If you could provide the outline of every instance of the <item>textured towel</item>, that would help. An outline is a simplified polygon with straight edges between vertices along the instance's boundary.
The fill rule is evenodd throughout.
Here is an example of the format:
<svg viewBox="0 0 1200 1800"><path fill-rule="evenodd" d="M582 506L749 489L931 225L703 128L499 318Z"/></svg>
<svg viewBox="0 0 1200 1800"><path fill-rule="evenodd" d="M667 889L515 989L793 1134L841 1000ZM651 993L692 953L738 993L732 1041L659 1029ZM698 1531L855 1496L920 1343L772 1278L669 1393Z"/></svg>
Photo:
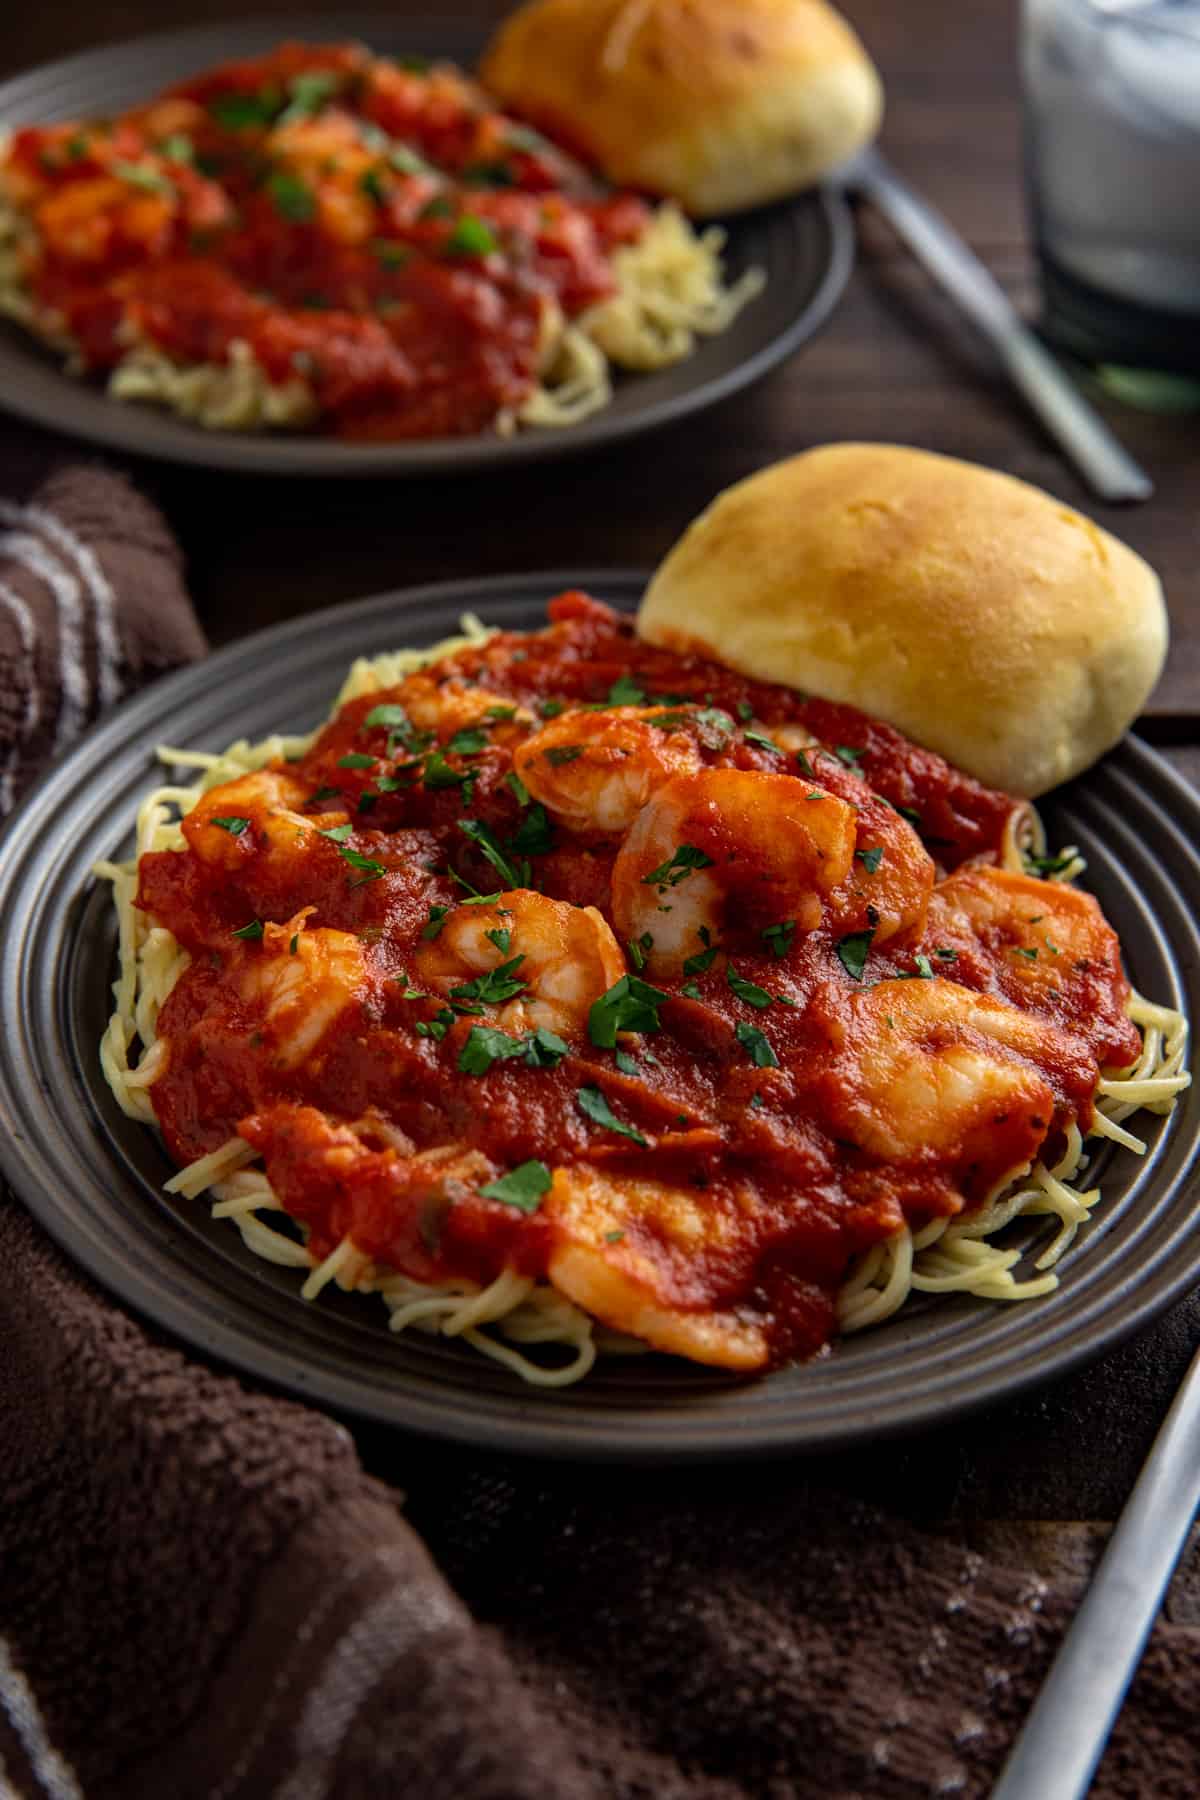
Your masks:
<svg viewBox="0 0 1200 1800"><path fill-rule="evenodd" d="M129 1318L66 1264L11 1196L0 1196L0 1790L61 1800L364 1800L798 1800L802 1797L984 1795L1049 1663L1084 1575L1054 1578L976 1552L956 1533L923 1531L854 1497L821 1464L671 1473L546 1471L390 1439L388 1466L403 1470L408 1499L365 1474L349 1432L319 1413L241 1385ZM38 763L139 680L203 651L169 535L155 512L117 476L74 468L49 479L28 504L0 508L0 760L6 796L20 791ZM1093 1790L1099 1796L1194 1797L1200 1790L1200 1628L1160 1623Z"/></svg>

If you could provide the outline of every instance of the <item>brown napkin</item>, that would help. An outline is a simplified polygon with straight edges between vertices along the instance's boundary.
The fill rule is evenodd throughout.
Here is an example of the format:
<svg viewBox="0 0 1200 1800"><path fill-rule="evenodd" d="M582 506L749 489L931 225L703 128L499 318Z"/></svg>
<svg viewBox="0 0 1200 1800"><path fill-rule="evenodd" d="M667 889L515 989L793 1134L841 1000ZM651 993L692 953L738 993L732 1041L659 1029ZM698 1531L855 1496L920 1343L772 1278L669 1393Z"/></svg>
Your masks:
<svg viewBox="0 0 1200 1800"><path fill-rule="evenodd" d="M986 1794L1078 1598L1078 1581L1046 1581L863 1504L815 1464L668 1473L549 1471L393 1440L388 1466L404 1469L411 1513L438 1548L440 1573L390 1489L366 1476L345 1427L209 1368L128 1317L65 1263L12 1197L0 1194L0 1796L140 1800L757 1800ZM118 476L78 467L52 477L28 506L4 505L0 525L0 769L16 792L46 753L138 680L204 650L170 538L157 514ZM1200 1628L1159 1625L1093 1790L1096 1796L1194 1797L1200 1790Z"/></svg>

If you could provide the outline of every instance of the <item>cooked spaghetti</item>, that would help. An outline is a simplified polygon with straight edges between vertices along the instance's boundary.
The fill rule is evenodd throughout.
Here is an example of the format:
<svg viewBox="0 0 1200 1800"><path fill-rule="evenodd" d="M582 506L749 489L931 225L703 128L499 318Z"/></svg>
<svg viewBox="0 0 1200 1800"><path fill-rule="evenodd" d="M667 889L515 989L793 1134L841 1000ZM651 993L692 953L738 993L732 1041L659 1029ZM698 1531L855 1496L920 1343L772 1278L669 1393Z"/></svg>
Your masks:
<svg viewBox="0 0 1200 1800"><path fill-rule="evenodd" d="M1184 1019L1133 995L1097 902L1071 884L1081 859L1046 856L1034 815L863 714L636 641L629 622L581 594L566 594L541 633L487 633L473 620L455 642L355 665L330 723L309 738L240 742L221 754L159 753L195 783L159 786L142 803L134 861L109 866L120 922L120 971L101 1057L124 1111L160 1128L178 1169L171 1192L210 1200L257 1254L304 1271L308 1299L330 1284L381 1294L393 1324L458 1336L540 1384L578 1380L601 1348L651 1347L747 1372L817 1353L831 1337L890 1317L914 1289L1020 1300L1053 1288L1053 1267L1099 1196L1078 1184L1090 1135L1142 1149L1122 1121L1139 1107L1165 1113L1187 1081ZM1057 1226L1028 1277L997 1235L1019 1214L1047 1215Z"/></svg>
<svg viewBox="0 0 1200 1800"><path fill-rule="evenodd" d="M266 57L218 68L116 118L22 128L0 150L0 308L86 373L102 373L117 400L157 402L210 429L314 428L357 439L404 439L573 424L611 399L610 367L654 370L690 356L700 335L721 332L762 283L757 271L724 285L719 229L696 233L677 210L604 190L577 161L496 108L480 88L451 64L377 58L361 47L284 44Z"/></svg>

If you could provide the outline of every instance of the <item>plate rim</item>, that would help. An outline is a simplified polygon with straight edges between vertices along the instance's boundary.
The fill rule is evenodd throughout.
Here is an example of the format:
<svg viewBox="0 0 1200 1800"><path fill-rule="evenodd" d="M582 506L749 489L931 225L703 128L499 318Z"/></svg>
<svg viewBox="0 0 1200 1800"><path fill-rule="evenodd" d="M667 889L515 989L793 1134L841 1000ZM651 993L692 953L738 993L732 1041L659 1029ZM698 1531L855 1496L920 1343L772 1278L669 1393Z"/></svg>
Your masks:
<svg viewBox="0 0 1200 1800"><path fill-rule="evenodd" d="M0 320L0 370L12 360L57 377L48 399L4 382L3 411L105 448L163 463L242 475L358 479L402 474L416 478L509 469L607 448L690 418L755 384L824 329L843 294L856 261L856 231L852 209L841 187L824 181L789 200L717 222L735 233L741 221L769 219L799 243L809 230L823 233L823 268L808 300L785 326L732 366L643 408L620 414L609 408L576 425L497 438L494 434L362 445L300 434L213 432L155 409L108 400L106 412L86 410L81 424L72 402L82 395L106 401L98 391L80 388L14 321ZM336 23L339 35L379 41L403 35L416 44L445 42L447 56L459 60L475 55L486 35L467 21L351 12L336 18L299 10L275 15L256 13L240 21L162 29L83 50L20 70L0 83L0 132L25 89L50 81L77 81L124 59L168 54L175 46L219 49L242 34L262 34L276 40L313 33L328 39Z"/></svg>
<svg viewBox="0 0 1200 1800"><path fill-rule="evenodd" d="M733 1429L728 1447L720 1441L726 1424L719 1418L679 1431L680 1409L653 1392L632 1439L621 1419L591 1413L582 1436L574 1435L570 1407L545 1403L545 1392L519 1392L497 1405L491 1418L459 1420L435 1382L422 1405L393 1392L382 1405L367 1383L304 1365L302 1345L285 1338L262 1344L260 1319L252 1336L226 1325L251 1354L234 1353L218 1319L202 1330L171 1309L174 1295L195 1311L193 1268L177 1242L171 1246L168 1291L146 1292L136 1266L122 1259L120 1241L82 1251L65 1212L45 1186L37 1142L25 1142L11 1095L8 1050L0 1055L0 1166L21 1199L69 1257L128 1309L228 1369L341 1414L475 1447L581 1461L701 1462L843 1449L868 1437L913 1432L1012 1398L1045 1380L1061 1378L1143 1328L1197 1282L1194 1264L1161 1272L1178 1254L1173 1245L1155 1250L1150 1259L1154 1291L1145 1293L1141 1264L1117 1272L1127 1288L1121 1313L1061 1347L1056 1338L1078 1332L1070 1316L1059 1324L1020 1309L1033 1328L1000 1358L1019 1363L948 1406L938 1390L909 1390L906 1407L890 1413L855 1399L853 1419L814 1435L766 1413L755 1429ZM636 599L648 577L641 570L575 569L442 582L384 593L282 622L225 647L202 661L155 681L94 727L43 774L0 833L0 913L22 898L22 831L27 820L45 815L55 796L75 785L74 776L107 753L149 754L151 739L142 715L174 712L178 695L211 710L230 670L321 641L338 625L346 642L368 625L379 647L405 628L406 612L422 607L435 613L514 600L534 611L549 593L582 586L619 603ZM1155 783L1184 818L1200 819L1200 796L1156 752L1132 737L1108 761L1135 783ZM1180 1116L1158 1134L1144 1178L1153 1200L1136 1222L1142 1236L1190 1183L1196 1153L1194 1129L1182 1165L1164 1185L1157 1168L1182 1130ZM87 954L78 940L78 916L86 900L86 885L75 887L66 957ZM702 1407L716 1396L720 1412L736 1405L741 1383L697 1392ZM0 946L0 980L7 991L15 953L9 940ZM156 1234L164 1241L184 1238L164 1212ZM93 1111L91 1129L99 1142L106 1128ZM662 1444L654 1439L654 1419L667 1423ZM93 1110L86 1085L76 1073L87 1111ZM1188 872L1194 882L1200 859L1193 850ZM354 651L338 649L338 665Z"/></svg>

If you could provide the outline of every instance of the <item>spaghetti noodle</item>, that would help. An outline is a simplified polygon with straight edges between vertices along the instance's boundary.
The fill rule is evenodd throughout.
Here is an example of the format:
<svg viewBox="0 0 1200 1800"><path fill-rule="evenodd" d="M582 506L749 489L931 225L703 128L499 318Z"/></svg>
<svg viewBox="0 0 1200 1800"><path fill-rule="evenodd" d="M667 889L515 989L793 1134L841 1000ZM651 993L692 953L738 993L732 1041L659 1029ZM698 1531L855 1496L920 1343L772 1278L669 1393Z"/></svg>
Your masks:
<svg viewBox="0 0 1200 1800"><path fill-rule="evenodd" d="M873 1227L876 1241L857 1254L841 1249L841 1275L830 1284L831 1322L843 1333L861 1330L893 1315L913 1293L967 1293L993 1300L1020 1300L1052 1291L1058 1280L1053 1269L1100 1198L1098 1188L1078 1185L1087 1163L1083 1137L1106 1137L1140 1153L1145 1145L1123 1122L1137 1110L1167 1113L1190 1079L1186 1067L1186 1023L1178 1012L1130 995L1125 1003L1135 1032L1115 1021L1108 1026L1113 1042L1134 1043L1138 1053L1119 1069L1086 1076L1079 1093L1094 1092L1095 1110L1091 1117L1081 1098L1076 1119L1063 1114L1059 1131L1046 1131L1042 1120L1041 1143L1054 1157L1031 1156L1017 1169L1005 1168L988 1193L960 1196L954 1205L909 1205L898 1228L884 1229L885 1217ZM576 1282L573 1296L529 1258L500 1256L499 1266L423 1278L360 1246L348 1230L332 1237L328 1231L314 1241L314 1232L305 1225L298 1231L287 1207L291 1185L283 1161L285 1194L281 1195L247 1135L232 1134L186 1163L167 1185L170 1192L195 1199L207 1193L215 1217L233 1220L249 1248L265 1259L306 1272L303 1297L314 1300L327 1285L380 1295L389 1311L393 1331L414 1329L461 1339L537 1385L560 1385L580 1379L593 1364L598 1350L628 1350L646 1347L640 1338L667 1349L679 1347L660 1319L654 1330L638 1330L636 1319L625 1310L607 1311L615 1330L599 1326L595 1314L607 1309L579 1303L584 1290ZM548 680L551 667L560 682L566 668L562 657L553 661L554 650L565 645L581 684L596 667L611 675L624 628L592 603L569 598L551 608L555 623L539 638L519 634L489 634L475 619L464 620L463 634L426 652L404 652L355 663L340 694L332 718L398 718L404 701L413 713L430 703L451 712L481 694L498 701L491 713L508 714L496 728L520 734L513 765L528 770L529 745L549 742L549 770L563 780L586 759L575 742L567 747L576 753L554 757L556 745L546 735L569 729L584 741L588 729L611 733L618 723L623 731L637 723L629 715L646 709L631 704L628 689L666 675L671 661L676 688L688 688L697 670L669 653L641 650L641 662L612 682L609 702L584 701L590 712L572 710L570 694L565 705L542 702L540 709L552 716L540 729L531 716L541 644L552 642L543 659ZM327 732L300 738L271 737L259 743L242 740L218 755L162 749L158 756L171 770L194 772L195 780L187 786L177 780L152 790L139 808L135 858L124 864L103 864L96 871L112 882L119 923L119 967L114 1010L101 1049L104 1072L123 1111L147 1125L160 1122L154 1091L167 1085L180 1071L172 1071L172 1048L159 1033L159 1017L191 966L192 957L165 925L135 900L144 879L145 859L194 857L180 823L192 815L214 788L235 795L244 790L230 786L261 770L315 767L322 748L337 749L354 739L343 734L330 740ZM966 841L955 848L979 855L971 830L993 833L997 861L1010 871L1022 895L1046 890L1046 911L1024 921L1034 926L1048 916L1055 890L1074 895L1068 881L1082 869L1082 861L1072 850L1047 860L1039 824L1030 810L1005 803L1002 812L991 805L984 789L975 798L961 786L955 798L964 819L974 805L976 826L963 826ZM750 699L732 700L733 686L700 697L718 701L702 709L728 721L752 707L755 724L766 720L772 735L745 726L745 737L751 741L737 752L742 763L784 755L789 732L798 733L799 724L779 719L772 709L783 705L783 690L771 690L763 684L740 684ZM496 1040L507 1034L491 1024L476 1027L473 1020L506 1016L493 1010L506 991L493 972L508 967L507 951L523 941L516 894L500 895L514 924L503 930L490 973L449 992L467 993L455 1030L478 1028ZM873 984L875 993L895 991L894 1008L902 1031L905 1017L898 1011L907 996L929 978L930 957L957 963L954 1003L965 1006L972 995L958 984L958 976L970 977L970 951L965 936L955 940L965 947L953 952L945 944L912 953L916 963L914 989L902 989L896 977L885 975ZM1041 1250L1032 1275L1022 1275L1023 1250L1005 1244L1000 1236L1019 1216L1057 1220L1057 1230ZM376 1116L368 1128L360 1128L372 1154L386 1159L412 1157L411 1120L404 1127ZM448 752L456 743L468 769L474 756L483 756L478 744L484 729L448 720L438 748L427 753L441 760L435 765L442 780ZM980 874L974 857L933 891L945 909L952 892L964 918L980 883L992 879ZM829 710L809 702L809 726L799 733L810 748L792 753L809 770L821 751L812 751L813 742L828 742ZM866 788L853 766L877 754L870 736L867 751L853 753L844 743L838 760L843 775L826 777L848 793ZM738 1041L748 1046L760 1081L765 1085L772 1071L758 1025L739 1026ZM605 1174L601 1151L599 1191L591 1174L581 1184L593 1181L590 1195L624 1184L652 1197L659 1192L636 1168L628 1177ZM560 892L580 879L563 861L565 851L549 852L538 873L545 871L542 887L557 887ZM746 967L745 956L730 954L727 969L729 984L743 983L758 1019L763 1002L772 1000L766 988L735 972ZM908 745L906 777L911 782L932 768L938 780L967 782ZM701 937L691 966L710 976L720 961L712 940ZM670 693L656 725L661 737L665 720L673 744L675 722L666 713L689 703ZM460 1151L453 1144L418 1152L428 1162L441 1158L447 1168ZM686 1182L684 1163L665 1163L653 1169L656 1182L675 1169L674 1182ZM658 912L669 910L665 896L679 896L681 887L670 885L669 877L659 887ZM1027 881L1021 872L1031 864L1044 869L1049 862L1051 881ZM373 761L358 751L338 759L325 756L328 767ZM1046 945L1043 961L1061 957L1066 948L1050 941L1049 930L1040 934ZM869 848L856 853L874 875L884 859ZM304 918L291 938L292 955L295 957L311 921ZM810 803L819 797L809 775L796 784ZM697 673L707 683L719 680L715 665L703 665ZM716 739L709 736L710 755L729 758L729 743L711 748ZM434 968L430 952L442 938L438 931L424 952L426 969ZM870 998L859 967L856 1003ZM698 729L720 736L725 728L703 719ZM436 664L436 679L422 686L420 671ZM903 740L885 732L894 761ZM859 716L837 708L839 729ZM635 1226L616 1227L604 1236L617 1241ZM542 1360L537 1347L555 1346L554 1360ZM1011 959L1017 968L1030 951L1019 946ZM802 1089L792 1090L800 1106L810 1103ZM868 1045L858 1059L865 1067L874 1052ZM613 1035L615 1044L635 1042L632 1036ZM789 702L794 716L804 709L793 696ZM506 1002L511 1007L529 1004L529 996ZM729 1361L725 1355L703 1355L700 1360ZM1061 1012L1061 996L1044 1004ZM381 765L376 758L370 779L377 781ZM769 780L754 768L736 771ZM485 924L486 896L476 917ZM627 1081L621 1099L628 1105L631 1090ZM340 827L321 827L336 840ZM888 1031L897 1030L891 1014L885 1016ZM709 1312L721 1310L714 1297L708 1300ZM296 918L280 929L281 936L296 925ZM849 952L839 950L848 973ZM641 948L642 958L662 953ZM688 729L694 728L695 714L687 714ZM678 990L698 989L695 979ZM748 1105L762 1104L757 1090ZM788 939L789 957L799 937ZM412 991L412 977L406 974L406 993ZM860 824L867 805L860 799ZM598 1052L588 1051L592 1064L598 1060ZM697 1250L707 1255L709 1246L700 1243ZM451 908L434 906L444 917ZM879 954L869 943L863 953ZM381 695L379 708L367 704ZM929 936L914 941L932 945ZM605 1100L610 1120L616 1118ZM471 902L459 910L469 914Z"/></svg>

